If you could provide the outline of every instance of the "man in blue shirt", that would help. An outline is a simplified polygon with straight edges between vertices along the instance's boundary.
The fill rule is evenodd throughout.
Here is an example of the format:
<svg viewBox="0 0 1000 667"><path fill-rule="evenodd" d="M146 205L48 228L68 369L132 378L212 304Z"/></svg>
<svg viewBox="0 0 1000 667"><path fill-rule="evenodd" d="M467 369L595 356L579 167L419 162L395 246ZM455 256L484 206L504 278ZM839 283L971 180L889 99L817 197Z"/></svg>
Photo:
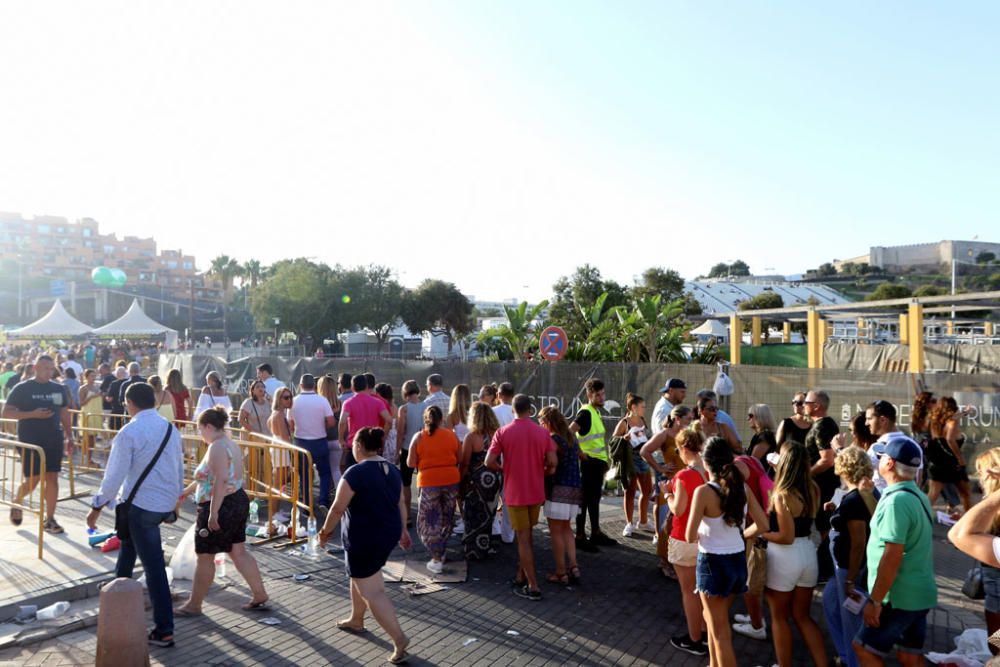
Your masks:
<svg viewBox="0 0 1000 667"><path fill-rule="evenodd" d="M174 512L183 487L183 457L180 433L155 410L155 394L151 386L143 382L132 382L125 392L126 409L131 419L114 438L103 480L97 494L92 499L92 509L87 518L87 526L96 529L97 520L104 506L114 507L119 499L126 499L169 433L164 449L136 493L129 512L129 536L123 539L116 567L116 576L131 578L137 556L142 563L153 608L155 627L149 635L149 643L164 647L173 646L173 610L161 541L159 525Z"/></svg>

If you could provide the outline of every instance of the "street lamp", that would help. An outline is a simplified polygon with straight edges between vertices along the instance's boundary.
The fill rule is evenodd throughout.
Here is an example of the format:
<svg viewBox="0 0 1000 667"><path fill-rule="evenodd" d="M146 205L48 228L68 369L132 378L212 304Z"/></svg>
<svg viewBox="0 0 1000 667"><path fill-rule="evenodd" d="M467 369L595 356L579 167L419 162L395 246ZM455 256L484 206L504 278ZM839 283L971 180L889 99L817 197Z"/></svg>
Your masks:
<svg viewBox="0 0 1000 667"><path fill-rule="evenodd" d="M276 348L278 345L278 327L280 323L280 318L276 317L273 318L274 322L275 329L274 340L274 344Z"/></svg>

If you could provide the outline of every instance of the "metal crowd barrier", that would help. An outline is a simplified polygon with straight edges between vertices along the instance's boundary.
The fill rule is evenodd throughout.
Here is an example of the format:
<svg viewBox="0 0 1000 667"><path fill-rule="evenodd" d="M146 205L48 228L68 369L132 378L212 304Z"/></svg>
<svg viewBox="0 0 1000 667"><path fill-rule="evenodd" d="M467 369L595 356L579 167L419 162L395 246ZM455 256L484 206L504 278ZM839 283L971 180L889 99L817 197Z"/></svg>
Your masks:
<svg viewBox="0 0 1000 667"><path fill-rule="evenodd" d="M45 451L37 445L24 444L9 438L0 438L0 504L24 512L37 512L38 518L37 554L39 559L43 559L43 546L45 507ZM19 502L16 502L18 491L22 485L27 483L31 476L25 474L25 469L39 471L37 486Z"/></svg>

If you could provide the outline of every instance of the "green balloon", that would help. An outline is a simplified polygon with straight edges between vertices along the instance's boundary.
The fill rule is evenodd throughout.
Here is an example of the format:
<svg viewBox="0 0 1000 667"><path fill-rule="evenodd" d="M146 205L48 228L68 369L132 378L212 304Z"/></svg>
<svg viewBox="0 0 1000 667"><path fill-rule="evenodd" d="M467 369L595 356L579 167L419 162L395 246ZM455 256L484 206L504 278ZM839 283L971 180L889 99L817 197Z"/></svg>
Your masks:
<svg viewBox="0 0 1000 667"><path fill-rule="evenodd" d="M116 287L121 287L125 285L127 281L127 277L124 271L118 268L115 268L110 270L112 280L111 284Z"/></svg>
<svg viewBox="0 0 1000 667"><path fill-rule="evenodd" d="M92 270L91 274L93 283L99 286L105 287L110 286L113 282L113 277L112 270L104 266L99 266Z"/></svg>

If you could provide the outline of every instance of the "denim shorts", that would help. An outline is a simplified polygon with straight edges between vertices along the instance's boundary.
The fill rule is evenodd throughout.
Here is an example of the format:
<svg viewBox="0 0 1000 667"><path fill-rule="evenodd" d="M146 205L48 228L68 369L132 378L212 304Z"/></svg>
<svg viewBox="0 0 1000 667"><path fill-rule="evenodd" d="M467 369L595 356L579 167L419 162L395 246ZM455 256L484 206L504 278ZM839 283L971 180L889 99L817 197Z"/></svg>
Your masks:
<svg viewBox="0 0 1000 667"><path fill-rule="evenodd" d="M981 566L983 583L985 595L984 606L987 613L1000 613L1000 569L995 568L988 565L982 564Z"/></svg>
<svg viewBox="0 0 1000 667"><path fill-rule="evenodd" d="M649 473L651 469L650 465L640 456L640 448L633 448L632 453L633 464L636 473L641 475Z"/></svg>
<svg viewBox="0 0 1000 667"><path fill-rule="evenodd" d="M854 639L855 643L882 657L889 657L894 647L903 653L922 654L926 636L926 618L929 610L914 611L893 609L891 604L886 604L882 609L879 628L872 628L863 625Z"/></svg>
<svg viewBox="0 0 1000 667"><path fill-rule="evenodd" d="M748 574L746 552L742 551L730 554L712 554L699 551L696 566L696 592L704 593L708 595L725 597L734 594L744 594L747 590Z"/></svg>

